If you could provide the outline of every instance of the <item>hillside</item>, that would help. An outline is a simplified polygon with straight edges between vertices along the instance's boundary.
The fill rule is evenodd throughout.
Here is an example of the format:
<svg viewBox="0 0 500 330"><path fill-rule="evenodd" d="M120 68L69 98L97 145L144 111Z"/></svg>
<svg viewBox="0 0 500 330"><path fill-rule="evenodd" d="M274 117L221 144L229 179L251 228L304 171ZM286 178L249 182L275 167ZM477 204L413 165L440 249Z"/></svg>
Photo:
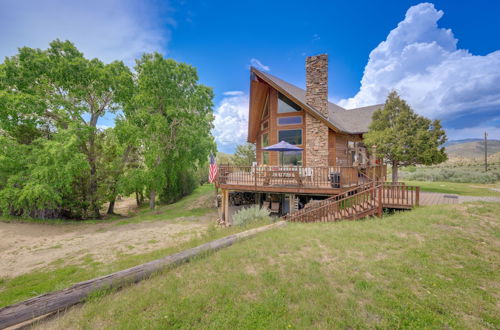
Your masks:
<svg viewBox="0 0 500 330"><path fill-rule="evenodd" d="M484 143L481 139L477 141L456 143L450 145L446 147L446 151L450 159L451 158L467 158L471 159L476 158L484 158ZM488 140L488 155L491 155L500 152L500 140ZM456 141L450 141L451 144Z"/></svg>
<svg viewBox="0 0 500 330"><path fill-rule="evenodd" d="M280 329L333 329L457 328L474 329L499 328L500 313L497 304L499 292L498 283L499 252L497 236L499 204L474 203L466 205L426 207L377 219L334 223L290 224L283 228L273 230L160 274L138 284L108 295L100 295L38 326L45 329L86 328L141 328Z"/></svg>

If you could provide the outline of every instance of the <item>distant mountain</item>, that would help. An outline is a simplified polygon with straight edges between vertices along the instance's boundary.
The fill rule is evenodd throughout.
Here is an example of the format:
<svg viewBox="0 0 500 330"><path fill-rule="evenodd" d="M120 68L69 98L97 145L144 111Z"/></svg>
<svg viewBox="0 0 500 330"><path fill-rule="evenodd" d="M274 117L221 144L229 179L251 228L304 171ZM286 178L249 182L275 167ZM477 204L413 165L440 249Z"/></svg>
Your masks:
<svg viewBox="0 0 500 330"><path fill-rule="evenodd" d="M459 144L470 142L484 141L482 140L484 139L470 138L469 139L453 140L448 141L443 145L446 147L454 145Z"/></svg>
<svg viewBox="0 0 500 330"><path fill-rule="evenodd" d="M449 158L467 158L471 159L476 158L484 158L484 140L478 139L468 139L462 140L449 141L450 144L445 148ZM488 155L500 152L500 140L488 140Z"/></svg>

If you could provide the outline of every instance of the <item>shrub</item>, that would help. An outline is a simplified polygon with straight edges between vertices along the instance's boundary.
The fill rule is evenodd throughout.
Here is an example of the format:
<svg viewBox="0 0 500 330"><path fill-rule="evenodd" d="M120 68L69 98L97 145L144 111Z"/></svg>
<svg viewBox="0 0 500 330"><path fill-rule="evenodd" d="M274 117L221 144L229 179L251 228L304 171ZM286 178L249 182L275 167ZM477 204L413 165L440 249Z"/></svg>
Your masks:
<svg viewBox="0 0 500 330"><path fill-rule="evenodd" d="M255 205L250 207L244 208L235 213L233 217L233 224L241 226L249 224L249 223L261 220L265 220L270 221L269 211L267 209L261 208L257 205Z"/></svg>
<svg viewBox="0 0 500 330"><path fill-rule="evenodd" d="M404 172L401 173L401 177L407 180L424 181L438 181L462 183L495 183L500 180L500 170L494 170L486 172L465 168L417 168L416 171Z"/></svg>

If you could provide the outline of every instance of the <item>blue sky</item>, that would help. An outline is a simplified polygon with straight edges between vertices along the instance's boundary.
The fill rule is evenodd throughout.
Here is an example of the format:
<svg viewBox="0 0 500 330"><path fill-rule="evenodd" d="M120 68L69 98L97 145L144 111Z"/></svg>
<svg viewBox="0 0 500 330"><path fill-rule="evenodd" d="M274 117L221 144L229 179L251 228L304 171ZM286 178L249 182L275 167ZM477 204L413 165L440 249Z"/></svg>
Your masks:
<svg viewBox="0 0 500 330"><path fill-rule="evenodd" d="M70 1L0 0L0 57L13 55L19 46L46 48L49 41L58 38L71 40L89 57L98 57L106 61L119 59L130 65L143 52L160 51L168 57L191 64L198 69L201 82L215 89L216 126L214 133L220 150L231 152L236 144L245 142L249 77L248 70L251 63L298 86L304 87L304 64L306 56L321 53L329 53L329 99L347 108L383 102L388 90L395 89L421 114L442 120L450 139L479 137L486 129L492 138L500 138L500 22L497 16L500 4L494 1L435 1L428 3L413 1L281 1L128 1L110 0ZM105 127L113 124L113 117L109 115L99 123Z"/></svg>

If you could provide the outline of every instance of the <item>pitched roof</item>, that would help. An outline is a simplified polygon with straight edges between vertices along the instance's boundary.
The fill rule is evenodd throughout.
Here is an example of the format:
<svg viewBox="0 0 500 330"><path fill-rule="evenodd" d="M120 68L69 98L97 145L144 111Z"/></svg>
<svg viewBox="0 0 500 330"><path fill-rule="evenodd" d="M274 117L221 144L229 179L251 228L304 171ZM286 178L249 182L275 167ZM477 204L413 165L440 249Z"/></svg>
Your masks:
<svg viewBox="0 0 500 330"><path fill-rule="evenodd" d="M343 132L351 134L358 134L367 132L372 119L373 112L383 107L385 104L381 104L358 108L347 110L340 106L333 103L329 102L328 107L328 119L316 109L306 103L306 92L305 90L272 75L253 68L250 70L266 81L269 81L279 89L294 98L306 109L313 112L317 115L322 117L332 124L334 127Z"/></svg>

